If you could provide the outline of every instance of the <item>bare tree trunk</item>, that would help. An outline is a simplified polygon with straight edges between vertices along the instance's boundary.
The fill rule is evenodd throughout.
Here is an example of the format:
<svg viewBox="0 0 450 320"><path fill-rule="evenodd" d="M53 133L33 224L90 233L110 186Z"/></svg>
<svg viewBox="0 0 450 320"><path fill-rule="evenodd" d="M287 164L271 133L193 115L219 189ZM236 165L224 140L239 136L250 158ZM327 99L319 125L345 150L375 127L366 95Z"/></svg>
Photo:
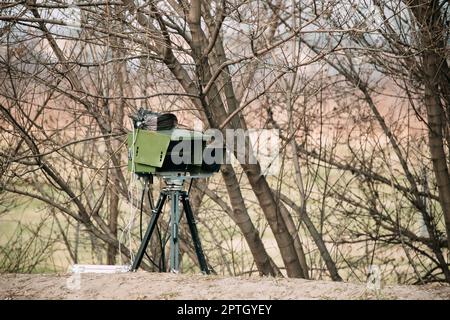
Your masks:
<svg viewBox="0 0 450 320"><path fill-rule="evenodd" d="M298 206L288 197L280 193L280 199L293 209L300 215L302 221L305 225L314 241L319 251L322 258L323 259L333 281L342 281L342 279L338 272L336 265L331 256L320 233L318 231L314 224L311 220L306 211L302 207Z"/></svg>
<svg viewBox="0 0 450 320"><path fill-rule="evenodd" d="M113 38L111 50L113 58L119 61L113 65L114 74L112 86L119 95L120 98L112 103L111 102L112 111L109 105L105 107L109 109L110 117L110 122L111 132L115 129L121 130L124 126L124 114L125 102L124 98L127 79L127 72L125 62L120 60L125 54L123 51L124 46L123 39L119 39ZM111 234L117 238L118 228L119 204L119 191L121 171L119 167L118 167L112 162L113 167L111 170L111 181L109 184L110 203L109 204L109 219L108 223ZM107 263L113 265L116 261L117 248L113 245L109 243L107 250ZM108 150L113 154L120 144L120 140L114 140L110 143L114 148ZM118 9L114 7L115 15L119 21L123 15ZM118 157L120 160L120 155Z"/></svg>
<svg viewBox="0 0 450 320"><path fill-rule="evenodd" d="M450 248L450 181L449 172L447 164L447 158L444 150L443 129L443 123L444 115L439 98L436 94L437 87L431 82L437 70L436 60L431 55L425 54L424 59L424 64L429 77L427 82L425 85L425 101L427 112L427 116L429 128L428 132L429 136L429 145L433 167L439 193L439 201L442 208L446 226L448 248Z"/></svg>
<svg viewBox="0 0 450 320"><path fill-rule="evenodd" d="M440 69L445 61L445 55L440 57L439 52L444 53L446 44L444 41L445 23L441 16L439 1L419 0L415 1L408 1L411 6L411 10L421 26L420 38L422 47L426 49L422 51L424 82L425 87L424 100L427 112L429 144L434 173L438 187L439 197L439 202L443 212L446 228L448 248L450 249L450 180L448 164L448 160L445 151L444 143L445 139L445 126L443 121L446 117L439 93L439 82L443 79L440 75ZM448 281L450 281L450 273L448 267L444 272ZM449 83L442 83L444 89Z"/></svg>
<svg viewBox="0 0 450 320"><path fill-rule="evenodd" d="M234 169L229 165L223 165L221 170L223 179L224 179L227 189L232 207L232 218L238 226L245 238L255 261L255 263L261 275L279 276L280 274L278 268L272 263L261 239L258 231L255 227L248 213Z"/></svg>
<svg viewBox="0 0 450 320"><path fill-rule="evenodd" d="M262 174L259 164L255 165L247 164L241 164L244 170L261 207L268 221L276 240L282 256L283 261L285 265L288 277L304 277L304 273L301 267L296 248L295 247L293 238L287 227L270 187Z"/></svg>
<svg viewBox="0 0 450 320"><path fill-rule="evenodd" d="M262 209L268 221L277 242L279 248L289 277L304 277L304 273L301 267L294 244L293 239L286 226L285 222L280 213L270 187L261 172L260 164L241 164ZM188 21L191 30L192 38L193 56L196 63L197 73L200 89L212 80L211 72L207 57L203 55L204 51L208 45L200 26L201 12L201 0L191 1L191 7L189 12ZM220 98L220 94L214 81L206 93L200 92L200 100L209 120L211 127L219 127L219 124L224 122L226 118L226 114L224 106ZM250 144L246 138L246 152L250 152ZM239 128L239 124L235 124L235 128Z"/></svg>
<svg viewBox="0 0 450 320"><path fill-rule="evenodd" d="M109 188L110 197L109 206L109 221L108 225L111 232L113 236L117 238L118 227L118 223L119 207L118 209L119 201L119 195L115 189L114 185L110 185ZM113 244L109 243L107 250L107 264L114 265L116 262L117 247Z"/></svg>

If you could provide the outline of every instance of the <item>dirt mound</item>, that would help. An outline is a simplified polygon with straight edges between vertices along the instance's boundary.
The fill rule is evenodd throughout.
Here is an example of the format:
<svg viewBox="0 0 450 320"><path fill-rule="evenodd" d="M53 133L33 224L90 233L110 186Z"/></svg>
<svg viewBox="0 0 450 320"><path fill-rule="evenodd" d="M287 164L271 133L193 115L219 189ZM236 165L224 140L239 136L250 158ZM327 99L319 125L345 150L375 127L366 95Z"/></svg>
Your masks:
<svg viewBox="0 0 450 320"><path fill-rule="evenodd" d="M437 284L421 286L386 286L378 292L368 290L364 284L339 283L326 281L313 281L298 279L227 277L194 275L168 274L139 272L119 274L80 274L79 277L73 275L13 274L0 275L0 299L450 299L450 286Z"/></svg>

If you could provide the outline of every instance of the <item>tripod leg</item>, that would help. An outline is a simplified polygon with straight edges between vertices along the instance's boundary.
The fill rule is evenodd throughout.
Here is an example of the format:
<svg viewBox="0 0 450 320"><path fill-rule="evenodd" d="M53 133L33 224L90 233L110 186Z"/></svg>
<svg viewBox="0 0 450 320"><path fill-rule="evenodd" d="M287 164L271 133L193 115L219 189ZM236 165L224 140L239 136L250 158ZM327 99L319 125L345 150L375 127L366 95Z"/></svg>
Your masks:
<svg viewBox="0 0 450 320"><path fill-rule="evenodd" d="M192 208L190 204L188 196L186 192L183 192L181 198L189 227L192 237L194 244L195 249L200 266L202 272L206 274L210 274L206 261L201 244L193 213Z"/></svg>
<svg viewBox="0 0 450 320"><path fill-rule="evenodd" d="M131 269L131 271L136 271L140 265L153 232L155 228L162 209L168 195L161 193L156 206L154 210L152 211L152 215L146 232L142 240L141 244L133 262Z"/></svg>
<svg viewBox="0 0 450 320"><path fill-rule="evenodd" d="M178 231L179 227L178 224L180 219L179 204L179 199L180 191L175 191L171 193L171 222L170 226L171 230L170 256L170 271L177 273L179 270L179 246Z"/></svg>

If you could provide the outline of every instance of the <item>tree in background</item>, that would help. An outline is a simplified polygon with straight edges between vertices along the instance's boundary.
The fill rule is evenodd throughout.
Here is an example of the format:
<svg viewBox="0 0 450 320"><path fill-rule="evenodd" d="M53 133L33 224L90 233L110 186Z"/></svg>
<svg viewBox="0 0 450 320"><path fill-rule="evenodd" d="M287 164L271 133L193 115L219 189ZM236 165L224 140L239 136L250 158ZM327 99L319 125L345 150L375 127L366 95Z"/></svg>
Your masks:
<svg viewBox="0 0 450 320"><path fill-rule="evenodd" d="M448 235L450 187L448 168L448 4L442 1L404 2L400 5L390 1L199 1L140 1L126 0L110 3L79 3L75 6L56 2L12 2L2 6L0 109L2 113L1 192L3 197L18 195L39 200L55 216L66 221L59 229L72 261L79 261L79 232L85 233L96 260L114 264L118 253L132 259L129 245L133 239L120 237L126 228L128 207L139 202L125 171L125 132L130 129L126 116L142 106L160 111L177 112L186 123L198 118L205 127L225 129L274 128L281 131L280 174L266 177L259 164L222 165L221 176L193 185L191 197L207 236L207 257L215 270L232 274L257 272L264 275L310 278L353 279L364 281L368 266L376 262L399 273L398 281L450 279L448 269ZM407 111L386 108L386 101L393 95ZM234 238L237 233L246 245L238 261ZM188 242L181 244L185 256L196 258ZM251 140L247 139L245 159L252 156ZM429 153L423 150L425 130L428 134ZM422 234L416 225L423 223L427 232ZM268 244L272 235L277 249ZM421 122L407 120L416 115ZM226 213L229 220L216 219ZM137 242L137 229L131 234ZM418 125L420 133L411 132Z"/></svg>

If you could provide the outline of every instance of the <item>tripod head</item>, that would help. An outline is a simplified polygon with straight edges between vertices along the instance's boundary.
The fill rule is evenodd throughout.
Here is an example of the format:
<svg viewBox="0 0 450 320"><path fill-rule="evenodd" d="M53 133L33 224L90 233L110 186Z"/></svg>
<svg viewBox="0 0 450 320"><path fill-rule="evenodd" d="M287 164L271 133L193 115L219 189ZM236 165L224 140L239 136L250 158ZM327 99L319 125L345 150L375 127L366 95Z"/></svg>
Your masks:
<svg viewBox="0 0 450 320"><path fill-rule="evenodd" d="M154 174L140 174L139 176L149 183L153 183L153 177L156 176L162 179L167 185L162 189L169 190L183 190L184 183L186 180L199 179L207 178L213 175L210 173L189 174L185 172L158 172Z"/></svg>

